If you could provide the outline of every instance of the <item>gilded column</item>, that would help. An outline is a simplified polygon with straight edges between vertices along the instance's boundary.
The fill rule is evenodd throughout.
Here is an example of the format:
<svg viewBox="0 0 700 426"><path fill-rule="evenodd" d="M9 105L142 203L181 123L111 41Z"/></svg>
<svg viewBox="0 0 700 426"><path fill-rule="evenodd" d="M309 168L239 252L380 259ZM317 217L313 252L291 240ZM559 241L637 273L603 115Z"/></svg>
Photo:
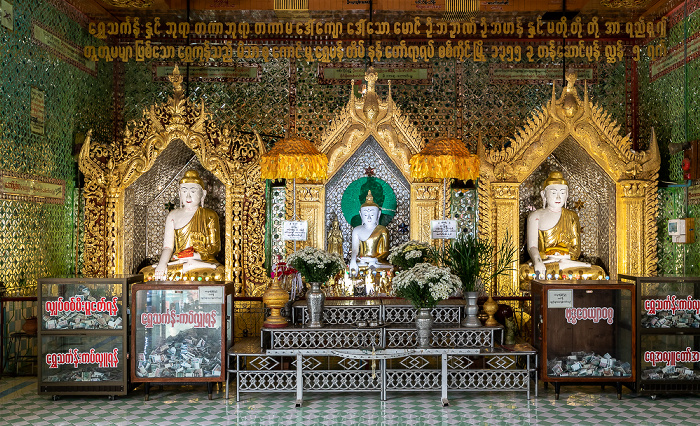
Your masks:
<svg viewBox="0 0 700 426"><path fill-rule="evenodd" d="M645 210L646 188L649 182L637 180L624 180L617 183L616 193L617 229L617 242L618 271L611 271L611 277L618 272L627 274L644 276L646 272L645 257Z"/></svg>
<svg viewBox="0 0 700 426"><path fill-rule="evenodd" d="M492 216L495 220L495 225L492 236L494 244L498 248L509 235L511 242L517 246L519 239L520 232L519 227L519 184L515 183L510 183L494 182L492 185ZM519 285L517 272L519 264L517 256L512 265L513 270L507 275L500 276L498 279L498 286L497 291L492 294L494 295L504 296L509 295L519 295ZM492 283L486 283L486 292L490 292Z"/></svg>
<svg viewBox="0 0 700 426"><path fill-rule="evenodd" d="M227 223L227 239L226 243L227 257L226 261L232 263L225 265L227 278L233 281L236 290L242 288L246 295L249 295L248 289L244 287L242 270L243 262L243 222L244 200L244 190L243 179L237 175L233 177L233 185L227 189L227 197L226 202L228 210L229 200L231 205L230 218L226 219L230 222L230 235L228 235L229 226ZM229 258L228 252L234 254Z"/></svg>
<svg viewBox="0 0 700 426"><path fill-rule="evenodd" d="M84 227L84 260L82 274L88 277L98 277L105 275L106 256L105 258L107 240L105 236L106 209L105 190L93 180L87 180L83 193L85 200Z"/></svg>
<svg viewBox="0 0 700 426"><path fill-rule="evenodd" d="M410 239L426 242L431 242L430 221L441 218L442 189L442 185L438 183L412 183L411 188L410 215Z"/></svg>

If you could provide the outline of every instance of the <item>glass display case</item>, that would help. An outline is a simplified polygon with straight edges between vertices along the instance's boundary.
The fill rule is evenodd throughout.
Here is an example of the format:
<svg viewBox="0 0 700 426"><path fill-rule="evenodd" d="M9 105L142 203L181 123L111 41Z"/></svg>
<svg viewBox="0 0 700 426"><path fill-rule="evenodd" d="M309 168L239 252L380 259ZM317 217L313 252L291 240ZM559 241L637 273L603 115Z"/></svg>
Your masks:
<svg viewBox="0 0 700 426"><path fill-rule="evenodd" d="M540 353L540 376L545 384L552 382L555 387L555 399L559 398L561 384L615 384L619 400L623 384L633 389L636 377L635 361L636 351L635 341L636 297L634 284L606 281L558 280L554 281L533 281L532 289L533 299L533 343Z"/></svg>
<svg viewBox="0 0 700 426"><path fill-rule="evenodd" d="M129 275L110 278L39 278L38 301L40 312L38 335L39 347L39 366L38 394L52 394L55 400L60 395L107 395L111 398L116 395L126 395L128 388L127 358L126 351L128 344L128 284L143 281L142 275Z"/></svg>
<svg viewBox="0 0 700 426"><path fill-rule="evenodd" d="M232 343L231 335L232 301L234 287L232 283L212 282L179 282L140 283L132 286L133 309L131 353L131 379L133 383L144 383L147 400L151 383L190 383L207 382L211 399L213 382L223 382L225 378L225 351Z"/></svg>
<svg viewBox="0 0 700 426"><path fill-rule="evenodd" d="M654 398L659 394L700 392L700 277L639 277L620 275L620 279L636 284L638 297L637 304L638 308L637 365L638 374L637 387L638 393L650 395Z"/></svg>

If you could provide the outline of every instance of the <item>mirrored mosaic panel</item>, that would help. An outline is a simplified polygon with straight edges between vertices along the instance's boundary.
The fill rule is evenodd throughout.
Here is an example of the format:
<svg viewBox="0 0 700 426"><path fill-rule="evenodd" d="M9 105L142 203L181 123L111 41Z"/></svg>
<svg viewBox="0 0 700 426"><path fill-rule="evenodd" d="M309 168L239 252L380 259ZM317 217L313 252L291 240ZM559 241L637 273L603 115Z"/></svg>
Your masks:
<svg viewBox="0 0 700 426"><path fill-rule="evenodd" d="M352 228L343 215L341 204L343 194L350 184L356 180L366 176L366 170L371 168L374 176L387 182L396 195L397 205L395 214L391 222L386 226L389 232L389 241L391 248L408 240L410 220L410 186L396 166L373 137L369 137L355 152L326 184L326 223L331 224L334 215L338 217L343 238L343 252L347 261L351 254Z"/></svg>
<svg viewBox="0 0 700 426"><path fill-rule="evenodd" d="M526 238L527 216L533 211L543 207L543 200L541 196L542 184L552 171L561 171L569 185L569 197L566 207L578 214L582 232L581 239L581 260L602 266L611 277L616 276L617 270L615 255L615 184L573 138L569 137L560 144L553 152L520 186L520 255L521 261L528 258L526 247Z"/></svg>
<svg viewBox="0 0 700 426"><path fill-rule="evenodd" d="M183 142L178 140L171 143L159 156L153 167L137 179L125 192L124 240L126 257L125 262L125 273L135 272L139 267L148 266L142 263L146 260L156 264L162 250L166 216L171 210L179 207L179 181L189 169L197 170L205 185L206 194L204 206L213 210L219 215L222 249L217 257L222 264L224 263L223 243L225 236L225 187L214 175L203 167L196 156Z"/></svg>

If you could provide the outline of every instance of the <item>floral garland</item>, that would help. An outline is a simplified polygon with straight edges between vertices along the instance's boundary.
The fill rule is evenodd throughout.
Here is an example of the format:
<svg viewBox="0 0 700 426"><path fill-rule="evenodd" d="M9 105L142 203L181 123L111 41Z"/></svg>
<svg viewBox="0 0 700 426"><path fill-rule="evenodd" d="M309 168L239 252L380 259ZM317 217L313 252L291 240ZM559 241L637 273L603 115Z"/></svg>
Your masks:
<svg viewBox="0 0 700 426"><path fill-rule="evenodd" d="M429 246L425 243L413 240L405 242L391 249L388 259L389 263L403 270L409 269L418 264L430 260L430 254L431 250Z"/></svg>
<svg viewBox="0 0 700 426"><path fill-rule="evenodd" d="M441 300L446 299L459 290L461 285L459 278L451 273L449 269L432 265L427 263L420 263L409 269L398 273L392 280L392 287L397 295L408 300L417 308L432 308Z"/></svg>
<svg viewBox="0 0 700 426"><path fill-rule="evenodd" d="M332 253L309 246L303 249L294 253L288 257L287 263L297 270L302 276L307 283L316 282L324 283L333 276L346 269L345 264L342 258L337 253Z"/></svg>

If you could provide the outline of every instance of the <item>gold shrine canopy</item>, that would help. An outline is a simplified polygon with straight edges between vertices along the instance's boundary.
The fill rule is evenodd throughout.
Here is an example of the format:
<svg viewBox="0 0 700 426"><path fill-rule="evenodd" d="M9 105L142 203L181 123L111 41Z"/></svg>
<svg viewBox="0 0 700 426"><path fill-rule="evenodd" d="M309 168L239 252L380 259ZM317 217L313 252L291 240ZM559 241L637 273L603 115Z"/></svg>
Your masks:
<svg viewBox="0 0 700 426"><path fill-rule="evenodd" d="M417 154L412 157L410 161L412 178L454 178L462 180L475 180L479 175L479 171L480 161L478 156L471 153L460 139L446 137L432 140Z"/></svg>
<svg viewBox="0 0 700 426"><path fill-rule="evenodd" d="M325 179L327 175L328 161L326 155L321 153L311 142L304 138L293 136L282 140L276 143L271 150L261 156L261 179L294 179L298 178L313 181L319 181Z"/></svg>

